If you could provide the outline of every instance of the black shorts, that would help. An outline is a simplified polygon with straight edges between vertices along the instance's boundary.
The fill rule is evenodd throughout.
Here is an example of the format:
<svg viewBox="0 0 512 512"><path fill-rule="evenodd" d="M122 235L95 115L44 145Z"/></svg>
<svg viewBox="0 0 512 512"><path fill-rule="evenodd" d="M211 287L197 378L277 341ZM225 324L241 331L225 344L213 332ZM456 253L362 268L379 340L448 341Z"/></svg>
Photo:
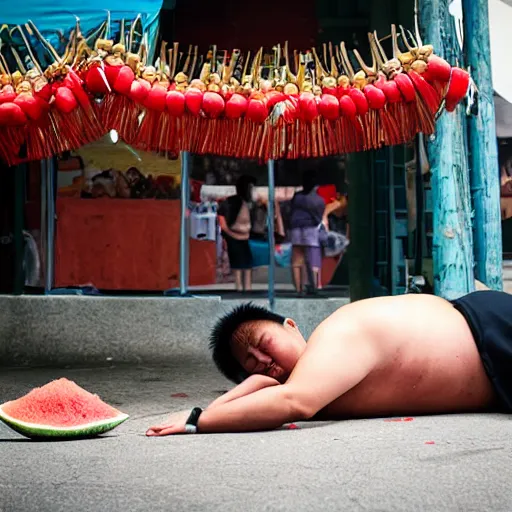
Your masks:
<svg viewBox="0 0 512 512"><path fill-rule="evenodd" d="M231 269L235 270L250 269L252 268L252 254L248 240L238 240L224 233L223 234L227 244L227 251Z"/></svg>
<svg viewBox="0 0 512 512"><path fill-rule="evenodd" d="M453 305L465 318L472 332L485 369L493 385L502 406L503 412L512 413L512 295L503 292L491 291L478 291L452 301Z"/></svg>

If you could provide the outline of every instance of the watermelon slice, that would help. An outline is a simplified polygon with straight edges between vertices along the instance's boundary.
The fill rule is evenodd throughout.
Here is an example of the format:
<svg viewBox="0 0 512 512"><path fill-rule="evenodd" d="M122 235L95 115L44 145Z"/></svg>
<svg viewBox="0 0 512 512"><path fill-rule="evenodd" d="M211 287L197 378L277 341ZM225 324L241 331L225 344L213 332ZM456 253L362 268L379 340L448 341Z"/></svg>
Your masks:
<svg viewBox="0 0 512 512"><path fill-rule="evenodd" d="M35 388L26 395L16 400L0 404L0 420L14 430L29 438L76 438L93 437L111 430L126 420L129 416L105 403L96 395L90 393L68 379L63 378L51 382L40 388Z"/></svg>

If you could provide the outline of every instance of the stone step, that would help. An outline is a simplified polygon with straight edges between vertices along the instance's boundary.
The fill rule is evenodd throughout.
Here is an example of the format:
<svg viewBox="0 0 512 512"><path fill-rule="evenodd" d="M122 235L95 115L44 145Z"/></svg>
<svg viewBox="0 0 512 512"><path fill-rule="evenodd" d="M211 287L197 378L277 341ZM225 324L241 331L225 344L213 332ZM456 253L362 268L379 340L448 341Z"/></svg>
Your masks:
<svg viewBox="0 0 512 512"><path fill-rule="evenodd" d="M506 281L512 281L512 260L504 260L503 263L503 280Z"/></svg>
<svg viewBox="0 0 512 512"><path fill-rule="evenodd" d="M503 290L508 293L512 293L512 260L504 260L503 263Z"/></svg>

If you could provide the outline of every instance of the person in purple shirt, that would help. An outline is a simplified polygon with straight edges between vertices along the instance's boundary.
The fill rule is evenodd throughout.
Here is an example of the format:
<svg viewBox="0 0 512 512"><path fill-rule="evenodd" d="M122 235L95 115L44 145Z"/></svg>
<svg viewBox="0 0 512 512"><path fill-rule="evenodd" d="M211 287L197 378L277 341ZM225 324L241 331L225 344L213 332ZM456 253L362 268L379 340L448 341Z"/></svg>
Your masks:
<svg viewBox="0 0 512 512"><path fill-rule="evenodd" d="M301 294L305 291L307 276L305 270L307 269L314 282L310 284L314 290L320 287L320 274L322 263L322 251L319 226L322 222L325 206L324 200L317 193L317 186L314 171L306 171L303 176L303 190L295 194L291 202L290 225L290 241L292 245L292 267L293 281L297 292Z"/></svg>

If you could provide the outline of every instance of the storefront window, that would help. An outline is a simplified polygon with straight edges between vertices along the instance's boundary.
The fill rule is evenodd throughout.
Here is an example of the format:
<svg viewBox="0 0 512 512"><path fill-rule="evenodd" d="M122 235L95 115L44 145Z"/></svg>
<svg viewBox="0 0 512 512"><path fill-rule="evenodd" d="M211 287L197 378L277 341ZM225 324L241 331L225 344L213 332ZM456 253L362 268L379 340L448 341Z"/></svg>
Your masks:
<svg viewBox="0 0 512 512"><path fill-rule="evenodd" d="M180 164L179 155L143 152L134 149L110 134L99 141L61 158L57 162L56 226L55 233L55 271L54 288L79 288L91 293L98 291L105 293L160 293L179 285L180 201Z"/></svg>
<svg viewBox="0 0 512 512"><path fill-rule="evenodd" d="M239 159L196 155L191 159L190 174L191 193L190 214L190 247L189 272L191 289L197 292L203 291L209 293L213 291L226 296L234 292L265 296L268 288L268 266L269 256L266 208L268 196L267 166L260 162Z"/></svg>
<svg viewBox="0 0 512 512"><path fill-rule="evenodd" d="M276 190L281 192L279 212L282 218L283 236L281 246L276 248L276 261L281 261L285 270L280 273L276 272L276 289L280 296L348 296L348 272L342 270L345 264L344 257L348 248L350 234L348 220L348 185L346 181L344 157L311 159L279 162L276 171Z"/></svg>
<svg viewBox="0 0 512 512"><path fill-rule="evenodd" d="M194 293L219 293L225 296L237 292L252 296L266 296L270 277L269 268L270 259L268 205L268 165L254 161L207 156L194 156L191 162L190 245L189 269L190 286ZM348 207L347 187L344 177L344 158L339 158L313 160L279 161L274 164L275 197L274 206L274 288L279 297L325 295L346 296L348 292L347 271L344 277L338 272L349 242L347 211ZM306 199L305 210L299 213L304 175L313 176L312 199ZM309 239L299 240L299 231L309 235Z"/></svg>

